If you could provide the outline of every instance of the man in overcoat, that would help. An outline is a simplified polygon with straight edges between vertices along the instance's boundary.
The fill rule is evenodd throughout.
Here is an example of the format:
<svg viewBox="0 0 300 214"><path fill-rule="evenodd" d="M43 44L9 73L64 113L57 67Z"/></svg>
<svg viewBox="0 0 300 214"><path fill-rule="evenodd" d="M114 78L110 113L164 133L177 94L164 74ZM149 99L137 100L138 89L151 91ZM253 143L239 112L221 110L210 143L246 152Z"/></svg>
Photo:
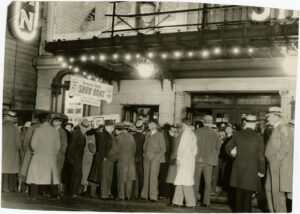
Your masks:
<svg viewBox="0 0 300 214"><path fill-rule="evenodd" d="M278 212L282 213L287 212L286 203L286 199L292 199L293 173L293 155L294 133L293 127L286 123L283 118L282 113L282 109L278 107L270 107L267 115L267 119L269 123L273 126L273 130L271 135L267 143L266 148L265 155L268 161L268 165L266 181L265 185L268 204L269 210L271 212Z"/></svg>
<svg viewBox="0 0 300 214"><path fill-rule="evenodd" d="M228 143L225 148L227 153L231 156L235 158L233 164L230 182L230 186L236 188L236 203L235 212L251 212L251 208L252 196L253 193L261 191L261 178L264 176L265 172L264 144L262 136L255 132L255 129L257 121L256 116L252 115L249 115L245 118L244 127L242 131L236 133Z"/></svg>
<svg viewBox="0 0 300 214"><path fill-rule="evenodd" d="M60 183L60 179L58 170L57 165L57 155L60 148L60 143L59 134L56 128L53 127L50 123L51 118L50 115L45 113L45 115L43 115L41 120L44 121L38 128L36 128L33 134L31 142L31 146L33 153L31 161L29 166L28 171L26 182L28 184L30 184L30 192L31 196L35 198L38 197L39 190L43 189L45 193L46 191L45 187L51 185L51 197L58 197L58 184Z"/></svg>
<svg viewBox="0 0 300 214"><path fill-rule="evenodd" d="M136 147L135 159L136 171L135 194L134 192L134 194L136 198L139 198L142 190L143 184L143 172L144 174L143 167L143 148L145 140L145 136L143 133L143 126L142 121L138 121L136 124L136 131L133 135L135 141Z"/></svg>
<svg viewBox="0 0 300 214"><path fill-rule="evenodd" d="M196 130L197 141L198 149L198 153L196 157L195 181L195 196L199 201L199 190L202 172L204 174L205 186L203 204L208 207L210 206L210 202L212 186L212 179L213 167L217 165L218 161L218 157L220 150L221 144L221 140L217 133L211 128L212 126L213 119L211 115L205 115L203 118L204 123L204 127L202 127Z"/></svg>
<svg viewBox="0 0 300 214"><path fill-rule="evenodd" d="M110 191L112 182L114 165L117 159L117 153L118 151L113 134L115 123L113 120L104 120L104 130L96 136L96 152L94 156L90 174L89 176L89 180L100 185L100 197L104 200L108 200L110 195Z"/></svg>
<svg viewBox="0 0 300 214"><path fill-rule="evenodd" d="M19 155L21 147L21 138L20 133L17 127L14 123L16 117L16 113L11 111L5 111L3 116L2 133L2 191L7 192L12 192L16 191L17 185L16 187L17 181L17 176L20 171L20 160Z"/></svg>
<svg viewBox="0 0 300 214"><path fill-rule="evenodd" d="M121 200L127 199L128 200L131 198L132 184L136 177L135 160L135 156L136 148L135 141L132 135L128 133L124 124L120 123L115 126L117 136L116 137L116 141L118 145L119 150L118 155L117 169L118 191L118 199Z"/></svg>
<svg viewBox="0 0 300 214"><path fill-rule="evenodd" d="M158 120L152 120L149 124L150 131L146 134L144 148L144 178L143 187L141 195L142 199L149 199L154 202L158 200L158 176L160 167L160 163L165 162L165 158L166 146L163 134L158 131Z"/></svg>
<svg viewBox="0 0 300 214"><path fill-rule="evenodd" d="M170 203L172 203L174 194L175 192L175 188L174 183L177 172L177 166L176 162L177 152L179 144L182 134L182 129L181 127L178 134L177 131L175 127L171 127L170 132L170 134L171 138L170 138L171 152L169 158L169 166L167 175L166 179L166 183L168 183L170 187L170 191L169 195Z"/></svg>
<svg viewBox="0 0 300 214"><path fill-rule="evenodd" d="M82 174L82 165L84 150L86 143L86 139L85 135L88 130L90 129L90 125L87 119L83 119L79 125L79 128L72 133L71 138L70 144L68 150L68 159L70 164L71 162L72 166L72 172L70 186L70 193L71 197L76 198L81 197L79 196L80 192L79 189L81 184Z"/></svg>
<svg viewBox="0 0 300 214"><path fill-rule="evenodd" d="M59 115L55 114L52 117L52 125L58 130L60 138L60 149L57 156L57 166L59 173L60 181L62 178L62 171L64 164L66 151L68 146L67 138L67 134L65 130L61 127L62 123L62 119ZM63 192L63 186L62 182L59 186L59 190L62 194Z"/></svg>
<svg viewBox="0 0 300 214"><path fill-rule="evenodd" d="M177 152L176 158L177 162L177 171L174 183L176 185L175 192L172 203L178 206L182 206L184 200L187 207L196 207L196 202L193 184L194 186L195 159L197 152L197 139L191 127L191 123L187 120L183 120L182 127L183 125L183 133L181 137Z"/></svg>

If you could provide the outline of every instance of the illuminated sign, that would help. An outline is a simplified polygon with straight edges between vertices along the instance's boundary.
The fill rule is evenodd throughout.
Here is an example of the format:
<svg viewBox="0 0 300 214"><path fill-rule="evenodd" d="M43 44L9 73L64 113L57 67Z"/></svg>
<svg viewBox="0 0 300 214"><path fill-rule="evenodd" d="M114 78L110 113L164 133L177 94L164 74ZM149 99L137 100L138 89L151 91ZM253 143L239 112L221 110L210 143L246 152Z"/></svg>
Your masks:
<svg viewBox="0 0 300 214"><path fill-rule="evenodd" d="M271 8L263 8L263 10L262 12L258 12L254 10L252 11L251 16L252 20L255 21L260 21L258 22L266 21L271 15ZM295 19L299 17L299 15L298 11L293 10L291 16L288 16L287 14L288 10L280 9L277 17L275 18L279 20L280 20L288 18Z"/></svg>
<svg viewBox="0 0 300 214"><path fill-rule="evenodd" d="M36 1L36 2L31 1L29 2L13 2L12 4L10 24L10 28L14 36L19 39L28 42L33 40L37 37L38 33L39 25L39 18L40 3Z"/></svg>

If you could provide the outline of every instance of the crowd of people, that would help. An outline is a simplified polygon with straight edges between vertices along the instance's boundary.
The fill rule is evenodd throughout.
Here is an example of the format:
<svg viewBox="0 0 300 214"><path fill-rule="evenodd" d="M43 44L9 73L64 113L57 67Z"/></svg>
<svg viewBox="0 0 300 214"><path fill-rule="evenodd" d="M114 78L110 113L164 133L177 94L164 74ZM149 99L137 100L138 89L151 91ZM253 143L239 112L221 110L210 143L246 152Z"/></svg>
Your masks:
<svg viewBox="0 0 300 214"><path fill-rule="evenodd" d="M161 199L169 200L169 206L194 208L199 204L209 208L211 204L211 196L225 193L232 210L236 212L251 212L252 198L265 191L269 212L287 212L286 200L292 200L293 156L293 125L286 122L283 117L281 107L271 107L264 122L259 122L255 115L244 115L241 119L242 123L241 127L228 123L214 124L212 115L205 115L202 121L197 121L193 126L190 120L184 119L178 127L167 124L160 126L157 120L150 120L147 124L140 119L134 124L125 121L117 124L112 120L106 120L97 129L93 129L88 120L83 119L77 127L69 123L65 123L59 115L53 115L45 114L32 121L25 123L21 129L16 126L16 113L11 111L5 111L3 115L2 146L2 192L21 192L34 199L43 199L58 200L64 197L80 198L85 197L94 197L103 200L128 200L137 199L155 202Z"/></svg>

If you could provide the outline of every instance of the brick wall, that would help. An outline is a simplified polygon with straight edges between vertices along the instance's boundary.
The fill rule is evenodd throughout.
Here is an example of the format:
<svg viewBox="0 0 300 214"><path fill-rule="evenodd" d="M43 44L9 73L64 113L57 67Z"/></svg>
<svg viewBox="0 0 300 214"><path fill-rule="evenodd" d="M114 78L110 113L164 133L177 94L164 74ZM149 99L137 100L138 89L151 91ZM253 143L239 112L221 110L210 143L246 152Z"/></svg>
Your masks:
<svg viewBox="0 0 300 214"><path fill-rule="evenodd" d="M35 106L36 84L36 80L37 76L36 71L33 66L32 58L38 56L38 44L37 42L29 44L21 41L17 42L15 38L13 38L8 30L6 30L5 53L4 65L3 100L3 104L7 105L11 103L14 95L15 103L14 108L32 108Z"/></svg>

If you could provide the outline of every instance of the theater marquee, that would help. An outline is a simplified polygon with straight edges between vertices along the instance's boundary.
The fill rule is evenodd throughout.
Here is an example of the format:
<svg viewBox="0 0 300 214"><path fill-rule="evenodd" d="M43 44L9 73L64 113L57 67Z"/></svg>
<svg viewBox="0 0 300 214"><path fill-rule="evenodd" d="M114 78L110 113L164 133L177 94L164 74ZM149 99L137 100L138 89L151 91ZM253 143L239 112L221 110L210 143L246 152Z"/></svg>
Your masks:
<svg viewBox="0 0 300 214"><path fill-rule="evenodd" d="M40 2L36 1L31 1L29 2L13 2L11 6L10 15L8 21L9 26L12 33L14 37L20 40L28 42L32 41L36 38L37 38L39 30L40 14Z"/></svg>

